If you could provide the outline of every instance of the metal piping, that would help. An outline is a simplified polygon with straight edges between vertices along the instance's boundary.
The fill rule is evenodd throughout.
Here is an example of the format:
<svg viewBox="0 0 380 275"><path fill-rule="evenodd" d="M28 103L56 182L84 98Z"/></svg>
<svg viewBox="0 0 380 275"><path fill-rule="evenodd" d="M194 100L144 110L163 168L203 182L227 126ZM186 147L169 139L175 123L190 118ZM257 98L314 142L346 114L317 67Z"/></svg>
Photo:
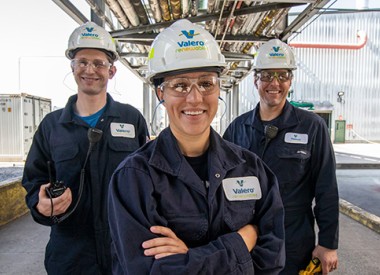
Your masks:
<svg viewBox="0 0 380 275"><path fill-rule="evenodd" d="M218 35L219 28L221 24L221 21L223 17L222 17L224 9L225 4L227 0L224 0L223 3L221 11L219 15L219 17L216 24L215 37ZM230 16L229 14L228 16Z"/></svg>
<svg viewBox="0 0 380 275"><path fill-rule="evenodd" d="M194 16L192 17L197 16L198 10L199 0L191 0L191 15Z"/></svg>
<svg viewBox="0 0 380 275"><path fill-rule="evenodd" d="M152 30L164 28L169 26L174 22L162 22L160 23L152 24L140 26L132 28L121 30L113 31L112 34L113 37L118 37L126 35L133 33L143 32L147 32ZM240 9L235 11L234 15L236 16L241 15L254 13L262 13L262 12L274 9L281 9L286 8L290 6L294 6L297 4L282 3L277 4L267 4L259 6L249 7ZM220 16L220 14L204 14L194 17L189 17L188 20L194 23L213 20L217 20ZM229 11L222 12L222 18L225 18L229 16ZM166 0L160 0L161 2Z"/></svg>
<svg viewBox="0 0 380 275"><path fill-rule="evenodd" d="M140 25L140 21L138 16L137 15L133 6L129 0L119 0L119 3L124 12L132 25L132 26L136 26Z"/></svg>
<svg viewBox="0 0 380 275"><path fill-rule="evenodd" d="M130 23L127 18L126 15L119 4L116 0L105 0L106 4L108 5L110 9L123 27L126 28L130 27Z"/></svg>
<svg viewBox="0 0 380 275"><path fill-rule="evenodd" d="M162 18L161 17L161 12L158 0L149 0L149 4L153 14L153 18L154 18L156 22L161 22Z"/></svg>
<svg viewBox="0 0 380 275"><path fill-rule="evenodd" d="M189 1L187 0L181 0L182 16L182 18L187 18L189 14Z"/></svg>
<svg viewBox="0 0 380 275"><path fill-rule="evenodd" d="M273 10L269 12L267 16L263 19L255 32L256 35L258 36L263 34L265 29L271 24L274 18L280 10Z"/></svg>
<svg viewBox="0 0 380 275"><path fill-rule="evenodd" d="M337 44L317 43L289 43L290 46L296 48L308 48L327 49L335 49L354 50L358 50L364 47L367 42L367 34L363 31L358 31L357 33L358 43L354 44Z"/></svg>
<svg viewBox="0 0 380 275"><path fill-rule="evenodd" d="M226 35L230 24L233 17L233 15L238 3L238 0L235 0L233 4L233 6L230 12L230 14L228 18L226 20L225 27L220 44L221 45L223 45L224 39L224 38Z"/></svg>
<svg viewBox="0 0 380 275"><path fill-rule="evenodd" d="M89 5L92 11L101 19L108 24L111 30L115 30L115 28L112 21L106 16L105 15L104 13L93 0L86 0L86 1Z"/></svg>
<svg viewBox="0 0 380 275"><path fill-rule="evenodd" d="M173 19L177 19L181 18L181 9L180 0L170 0L171 11Z"/></svg>
<svg viewBox="0 0 380 275"><path fill-rule="evenodd" d="M169 8L168 0L159 0L159 4L161 9L162 15L163 20L166 21L170 21L171 19Z"/></svg>
<svg viewBox="0 0 380 275"><path fill-rule="evenodd" d="M132 3L136 12L136 13L140 20L141 24L145 25L149 24L149 21L147 15L143 6L140 0L131 0Z"/></svg>

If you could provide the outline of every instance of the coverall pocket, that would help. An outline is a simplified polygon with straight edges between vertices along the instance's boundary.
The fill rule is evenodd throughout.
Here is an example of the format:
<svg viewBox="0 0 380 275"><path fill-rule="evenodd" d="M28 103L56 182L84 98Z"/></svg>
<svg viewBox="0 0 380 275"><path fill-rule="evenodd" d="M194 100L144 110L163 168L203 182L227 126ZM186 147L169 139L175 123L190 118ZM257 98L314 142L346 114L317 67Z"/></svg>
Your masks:
<svg viewBox="0 0 380 275"><path fill-rule="evenodd" d="M189 214L191 215L181 216L176 215L166 217L168 222L168 227L175 232L176 235L188 245L191 247L195 247L203 244L207 238L208 226L208 222L206 216L202 214Z"/></svg>
<svg viewBox="0 0 380 275"><path fill-rule="evenodd" d="M109 146L111 150L116 151L125 151L132 152L139 148L139 145L136 139L131 138L119 137L114 137L109 140Z"/></svg>
<svg viewBox="0 0 380 275"><path fill-rule="evenodd" d="M278 157L280 161L279 165L283 168L279 173L278 178L281 179L283 185L285 183L289 189L295 188L295 186L288 185L291 183L299 183L304 175L305 171L308 171L308 167L310 164L310 158L311 154L309 150L306 145L294 144L285 144L277 150Z"/></svg>
<svg viewBox="0 0 380 275"><path fill-rule="evenodd" d="M109 154L109 158L108 162L110 166L108 167L114 167L111 169L116 169L120 162L126 157L133 152L139 148L139 145L136 139L121 137L114 137L109 140L109 141L108 145L111 153Z"/></svg>
<svg viewBox="0 0 380 275"><path fill-rule="evenodd" d="M52 157L55 164L55 169L52 167L53 170L57 172L57 174L52 176L57 180L60 181L65 179L65 185L73 189L75 185L71 186L72 182L67 180L67 175L72 174L73 169L79 172L79 168L82 165L78 156L79 152L78 144L73 143L69 143L67 144L63 144L56 146L52 153Z"/></svg>
<svg viewBox="0 0 380 275"><path fill-rule="evenodd" d="M236 201L230 201L226 200L224 207L224 220L227 225L231 231L236 231L248 224L252 224L255 212L255 204L256 200Z"/></svg>

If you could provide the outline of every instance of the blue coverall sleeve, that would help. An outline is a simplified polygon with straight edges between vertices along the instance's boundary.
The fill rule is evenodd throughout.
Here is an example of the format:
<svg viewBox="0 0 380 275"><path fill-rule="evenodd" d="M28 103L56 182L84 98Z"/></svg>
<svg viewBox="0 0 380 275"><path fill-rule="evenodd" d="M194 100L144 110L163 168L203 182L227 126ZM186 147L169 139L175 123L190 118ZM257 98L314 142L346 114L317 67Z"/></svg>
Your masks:
<svg viewBox="0 0 380 275"><path fill-rule="evenodd" d="M254 224L258 226L259 235L256 245L251 253L255 267L255 274L277 274L282 270L285 265L285 242L284 215L284 211L277 180L275 176L263 162L258 162L259 171L267 171L259 176L262 188L263 196L257 203Z"/></svg>
<svg viewBox="0 0 380 275"><path fill-rule="evenodd" d="M33 138L33 142L28 155L24 168L22 183L27 192L26 199L26 203L31 212L33 219L38 223L45 225L54 225L53 221L48 217L42 215L37 211L36 206L39 200L39 192L41 185L49 182L47 163L49 159L49 152L48 143L44 136L43 123L40 125Z"/></svg>
<svg viewBox="0 0 380 275"><path fill-rule="evenodd" d="M207 274L255 274L253 269L252 258L243 240L238 233L228 233L205 245L189 249L188 254L177 254L156 260L152 257L144 255L143 242L159 236L150 232L149 228L153 225L167 226L167 220L160 215L151 176L146 171L125 167L116 171L111 180L109 196L109 218L114 258L116 259L113 268L113 274ZM161 180L157 177L156 181Z"/></svg>
<svg viewBox="0 0 380 275"><path fill-rule="evenodd" d="M141 114L137 122L136 128L138 131L137 136L138 134L138 138L139 144L140 146L144 145L150 138L149 133L146 122L143 116Z"/></svg>
<svg viewBox="0 0 380 275"><path fill-rule="evenodd" d="M315 136L313 147L312 161L313 173L312 178L315 179L315 203L314 212L319 230L318 237L318 243L322 246L331 249L338 249L339 221L339 197L336 176L336 172L335 156L327 128L322 120L319 125L316 137Z"/></svg>

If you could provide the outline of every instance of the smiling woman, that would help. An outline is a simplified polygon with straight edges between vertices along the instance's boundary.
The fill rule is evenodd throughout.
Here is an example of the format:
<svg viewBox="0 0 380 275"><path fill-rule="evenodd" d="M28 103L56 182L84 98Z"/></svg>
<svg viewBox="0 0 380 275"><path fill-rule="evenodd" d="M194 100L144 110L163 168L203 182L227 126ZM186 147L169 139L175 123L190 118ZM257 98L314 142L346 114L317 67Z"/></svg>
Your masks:
<svg viewBox="0 0 380 275"><path fill-rule="evenodd" d="M285 261L284 249L283 210L276 179L256 155L223 140L210 125L217 111L220 92L219 76L224 72L227 65L215 39L201 27L186 20L179 20L160 33L153 42L149 56L149 78L155 85L157 97L166 109L170 121L169 127L163 130L157 138L126 159L115 172L111 181L109 201L109 219L114 248L113 274L254 274L256 270L264 270L272 274L278 273ZM186 39L196 39L205 45L202 49L194 48ZM183 37L183 33L189 34L196 33L196 37Z"/></svg>

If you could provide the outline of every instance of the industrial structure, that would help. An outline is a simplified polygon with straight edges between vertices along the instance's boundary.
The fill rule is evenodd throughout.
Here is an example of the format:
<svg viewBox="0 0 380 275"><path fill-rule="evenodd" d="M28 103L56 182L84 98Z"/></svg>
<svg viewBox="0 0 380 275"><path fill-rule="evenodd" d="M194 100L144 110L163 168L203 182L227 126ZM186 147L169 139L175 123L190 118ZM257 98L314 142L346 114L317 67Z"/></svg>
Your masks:
<svg viewBox="0 0 380 275"><path fill-rule="evenodd" d="M164 110L157 106L157 102L151 86L146 80L148 51L152 42L159 32L180 18L185 18L206 28L217 40L229 66L228 72L222 79L221 85L223 102L221 100L219 111L213 125L216 130L222 133L228 124L238 115L252 108L258 100L252 81L253 62L256 51L262 43L275 37L287 42L294 47L298 62L298 66L289 100L302 107L312 105L311 111L317 112L324 118L331 132L332 138L336 142L372 140L380 140L380 127L375 127L379 116L374 104L378 105L379 69L379 54L378 50L379 44L379 10L371 11L365 10L365 0L363 10L336 11L329 7L337 1L331 0L279 0L257 1L199 0L86 0L92 18L87 18L79 9L68 0L52 0L79 24L90 20L106 27L116 41L121 63L133 72L143 83L143 114L151 126L153 136L168 124ZM361 90L365 91L367 102L358 108ZM356 74L356 64L360 64L361 70ZM365 122L367 115L375 118Z"/></svg>
<svg viewBox="0 0 380 275"><path fill-rule="evenodd" d="M52 110L51 105L51 101L52 100L23 93L21 94L0 94L0 141L0 161L13 162L24 161L26 158L33 140L34 133L42 119Z"/></svg>

